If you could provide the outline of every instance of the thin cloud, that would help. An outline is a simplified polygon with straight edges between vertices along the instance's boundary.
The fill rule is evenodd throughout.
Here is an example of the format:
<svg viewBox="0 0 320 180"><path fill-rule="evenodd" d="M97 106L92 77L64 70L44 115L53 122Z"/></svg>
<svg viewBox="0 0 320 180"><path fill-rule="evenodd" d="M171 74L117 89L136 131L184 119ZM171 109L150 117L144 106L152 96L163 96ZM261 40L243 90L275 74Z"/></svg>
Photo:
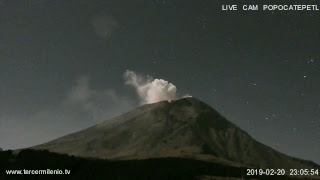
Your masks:
<svg viewBox="0 0 320 180"><path fill-rule="evenodd" d="M123 97L119 95L112 89L94 89L90 87L90 83L88 77L83 76L78 79L75 84L69 91L63 103L64 106L68 108L74 108L89 114L94 121L100 121L105 120L119 114L123 113L128 110L133 106L133 101L127 98Z"/></svg>
<svg viewBox="0 0 320 180"><path fill-rule="evenodd" d="M96 34L100 37L106 39L110 38L111 34L119 27L119 24L113 16L102 13L95 16L92 20L92 24Z"/></svg>

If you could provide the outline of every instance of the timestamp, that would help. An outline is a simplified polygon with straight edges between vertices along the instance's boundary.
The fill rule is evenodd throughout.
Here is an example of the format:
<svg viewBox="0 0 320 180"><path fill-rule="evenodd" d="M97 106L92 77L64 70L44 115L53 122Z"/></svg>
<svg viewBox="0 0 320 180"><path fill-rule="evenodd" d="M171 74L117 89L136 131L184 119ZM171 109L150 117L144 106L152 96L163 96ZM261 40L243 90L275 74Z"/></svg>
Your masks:
<svg viewBox="0 0 320 180"><path fill-rule="evenodd" d="M253 169L247 169L246 175L249 176L264 175L271 176L275 176L273 175L278 176L285 175L286 173L285 169L257 169L251 168Z"/></svg>
<svg viewBox="0 0 320 180"><path fill-rule="evenodd" d="M298 176L310 176L317 175L318 177L319 173L319 169L290 169L289 175Z"/></svg>

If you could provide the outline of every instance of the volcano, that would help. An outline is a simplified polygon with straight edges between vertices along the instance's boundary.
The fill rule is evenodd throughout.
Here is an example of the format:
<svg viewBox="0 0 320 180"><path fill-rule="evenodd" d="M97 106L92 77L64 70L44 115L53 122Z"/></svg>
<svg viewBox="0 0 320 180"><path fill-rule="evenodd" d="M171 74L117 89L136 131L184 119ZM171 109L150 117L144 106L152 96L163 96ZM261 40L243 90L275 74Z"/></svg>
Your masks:
<svg viewBox="0 0 320 180"><path fill-rule="evenodd" d="M214 109L208 105L195 98L190 97L171 101L162 101L157 103L144 105L121 115L86 129L31 148L36 149L48 150L52 152L91 158L118 160L143 159L173 157L185 158L206 161L211 161L223 163L235 166L241 166L261 168L319 168L319 166L313 162L288 156L273 149L257 141L244 131L226 119Z"/></svg>

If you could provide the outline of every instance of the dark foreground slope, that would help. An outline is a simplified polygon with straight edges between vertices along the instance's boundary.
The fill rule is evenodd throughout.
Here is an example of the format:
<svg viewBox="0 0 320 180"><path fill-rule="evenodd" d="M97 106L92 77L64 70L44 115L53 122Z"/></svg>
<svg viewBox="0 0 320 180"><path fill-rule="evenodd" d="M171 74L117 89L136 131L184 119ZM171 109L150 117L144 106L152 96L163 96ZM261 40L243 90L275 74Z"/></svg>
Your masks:
<svg viewBox="0 0 320 180"><path fill-rule="evenodd" d="M55 152L84 157L90 157L106 159L141 159L171 157L179 157L223 163L229 165L238 166L242 165L254 167L269 168L309 168L320 168L315 163L287 156L257 141L245 132L232 123L227 120L210 106L194 98L186 98L170 102L166 101L142 106L127 113L87 129L32 148L35 149L44 149Z"/></svg>
<svg viewBox="0 0 320 180"><path fill-rule="evenodd" d="M45 180L58 179L91 180L111 179L124 180L138 179L136 180L164 180L168 179L177 180L189 180L202 179L206 177L210 179L222 179L226 177L238 179L242 178L255 179L295 179L287 176L246 176L246 168L225 166L220 164L188 159L178 158L158 158L142 160L129 160L113 161L97 159L88 159L66 155L51 153L47 151L26 150L22 150L19 154L13 155L11 151L0 152L0 179L3 180L27 179L38 180L47 179ZM54 170L62 170L63 173L65 169L70 170L70 175L57 174L59 175L7 175L5 170L45 170L49 169Z"/></svg>

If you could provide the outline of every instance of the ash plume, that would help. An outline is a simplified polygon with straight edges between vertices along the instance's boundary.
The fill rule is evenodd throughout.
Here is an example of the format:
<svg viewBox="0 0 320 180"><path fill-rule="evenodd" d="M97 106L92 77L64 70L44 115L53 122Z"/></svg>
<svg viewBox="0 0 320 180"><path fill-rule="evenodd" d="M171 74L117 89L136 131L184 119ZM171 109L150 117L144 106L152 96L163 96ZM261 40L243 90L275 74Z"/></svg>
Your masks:
<svg viewBox="0 0 320 180"><path fill-rule="evenodd" d="M154 79L151 77L144 77L135 73L135 72L128 70L124 73L125 83L126 84L132 86L135 88L138 95L141 101L141 104L146 104L155 103L161 101L168 100L168 101L177 99L176 94L177 89L176 86L163 79Z"/></svg>

